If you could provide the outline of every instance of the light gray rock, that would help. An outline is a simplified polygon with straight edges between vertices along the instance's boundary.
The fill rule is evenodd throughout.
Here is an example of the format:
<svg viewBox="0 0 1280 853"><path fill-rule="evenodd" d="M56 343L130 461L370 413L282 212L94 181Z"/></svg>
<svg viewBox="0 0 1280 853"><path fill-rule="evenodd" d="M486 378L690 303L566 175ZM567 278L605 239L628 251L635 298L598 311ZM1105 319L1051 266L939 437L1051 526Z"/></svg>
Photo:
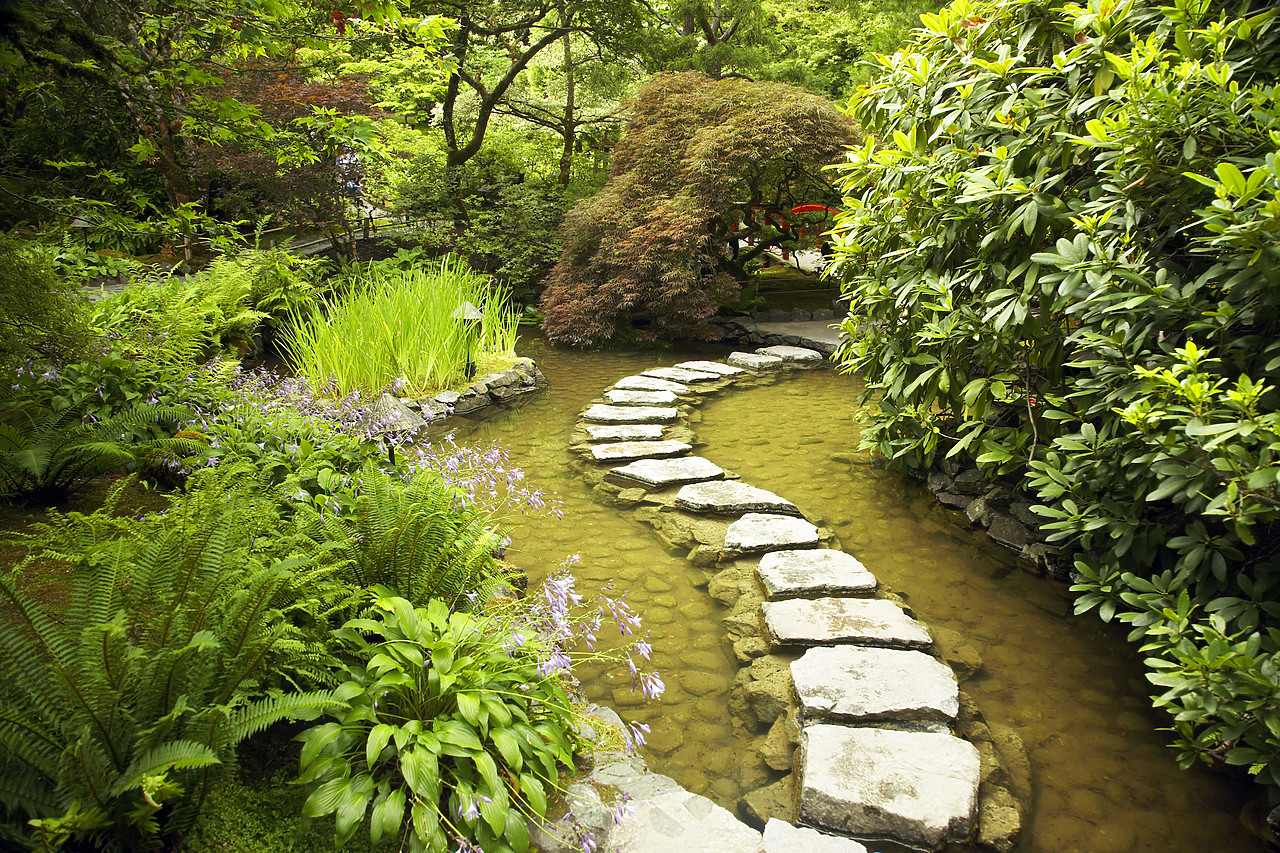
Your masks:
<svg viewBox="0 0 1280 853"><path fill-rule="evenodd" d="M883 721L953 721L959 712L958 684L950 668L933 657L918 651L854 646L824 647L811 648L790 666L795 689L806 717L860 723Z"/></svg>
<svg viewBox="0 0 1280 853"><path fill-rule="evenodd" d="M666 460L645 459L612 469L609 473L613 477L631 481L636 481L652 488L663 488L708 480L721 479L724 475L723 469L703 457L686 457Z"/></svg>
<svg viewBox="0 0 1280 853"><path fill-rule="evenodd" d="M583 427L593 441L652 441L661 439L665 427L659 424L587 425Z"/></svg>
<svg viewBox="0 0 1280 853"><path fill-rule="evenodd" d="M588 408L584 413L583 418L589 422L610 424L667 423L677 420L679 413L675 407L615 406L601 404L597 404Z"/></svg>
<svg viewBox="0 0 1280 853"><path fill-rule="evenodd" d="M789 516L754 513L748 513L730 526L726 534L724 553L728 556L816 546L819 540L818 529L806 520Z"/></svg>
<svg viewBox="0 0 1280 853"><path fill-rule="evenodd" d="M723 378L718 374L702 371L689 370L681 368L668 367L647 370L642 372L643 376L683 383L691 383L712 381Z"/></svg>
<svg viewBox="0 0 1280 853"><path fill-rule="evenodd" d="M757 355L765 355L778 357L787 362L808 363L816 363L822 361L822 354L810 348L786 345L779 345L761 348L757 350Z"/></svg>
<svg viewBox="0 0 1280 853"><path fill-rule="evenodd" d="M613 405L643 406L672 404L676 402L677 396L674 392L663 390L658 391L624 390L616 389L605 392L605 398Z"/></svg>
<svg viewBox="0 0 1280 853"><path fill-rule="evenodd" d="M763 512L788 515L800 515L799 510L789 501L771 492L736 481L717 481L692 484L682 487L676 497L676 506L689 511L727 515L739 515L749 512Z"/></svg>
<svg viewBox="0 0 1280 853"><path fill-rule="evenodd" d="M453 391L444 391L434 397L435 401L443 405L451 407L459 401L462 396L459 392Z"/></svg>
<svg viewBox="0 0 1280 853"><path fill-rule="evenodd" d="M602 850L620 850L626 853L680 853L763 853L762 834L740 822L729 812L706 798L681 789L632 800L630 814L624 814L620 823L612 827L598 848Z"/></svg>
<svg viewBox="0 0 1280 853"><path fill-rule="evenodd" d="M732 376L744 373L744 369L718 362L703 360L696 360L675 364L676 368L716 374L723 376Z"/></svg>
<svg viewBox="0 0 1280 853"><path fill-rule="evenodd" d="M878 581L856 558L843 552L830 549L805 549L792 551L777 551L767 554L762 558L757 570L766 590L768 598L772 600L823 595L857 595L874 591Z"/></svg>
<svg viewBox="0 0 1280 853"><path fill-rule="evenodd" d="M923 625L910 617L896 603L881 599L820 598L768 601L761 605L766 626L774 644L810 646L829 644L854 644L894 648L927 649L932 640Z"/></svg>
<svg viewBox="0 0 1280 853"><path fill-rule="evenodd" d="M602 462L613 462L627 460L649 458L665 458L683 455L692 449L690 445L680 441L629 441L594 445L589 448L594 460Z"/></svg>
<svg viewBox="0 0 1280 853"><path fill-rule="evenodd" d="M980 757L975 746L950 734L900 731L813 724L802 733L800 817L805 822L854 835L884 837L933 850L950 841L966 841L973 827L980 771Z"/></svg>
<svg viewBox="0 0 1280 853"><path fill-rule="evenodd" d="M690 390L688 386L678 382L647 376L627 376L615 383L613 387L619 390L652 391L668 391L678 394L687 394Z"/></svg>
<svg viewBox="0 0 1280 853"><path fill-rule="evenodd" d="M383 430L390 433L409 432L419 429L425 425L424 420L416 414L403 402L398 398L384 391L372 406L372 413L375 418L384 425Z"/></svg>
<svg viewBox="0 0 1280 853"><path fill-rule="evenodd" d="M829 835L808 827L797 827L775 818L770 818L765 827L763 838L765 853L867 853L867 847L853 839Z"/></svg>
<svg viewBox="0 0 1280 853"><path fill-rule="evenodd" d="M775 368L783 364L783 359L776 356L734 352L727 358L727 362L732 365L753 370L761 370Z"/></svg>

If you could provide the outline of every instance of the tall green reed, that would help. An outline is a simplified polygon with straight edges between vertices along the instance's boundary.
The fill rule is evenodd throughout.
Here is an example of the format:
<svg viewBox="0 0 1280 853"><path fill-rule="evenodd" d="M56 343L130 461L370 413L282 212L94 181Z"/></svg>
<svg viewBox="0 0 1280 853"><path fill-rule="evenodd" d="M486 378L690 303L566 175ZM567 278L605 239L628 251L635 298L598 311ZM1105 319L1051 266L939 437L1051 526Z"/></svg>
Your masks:
<svg viewBox="0 0 1280 853"><path fill-rule="evenodd" d="M421 395L462 383L470 357L483 364L486 356L514 351L518 315L510 307L507 289L476 273L451 255L404 271L371 268L344 299L324 311L295 312L291 330L286 337L287 356L294 369L316 388L325 388L340 396L359 390L374 391L394 386L407 395ZM454 314L468 301L484 310L484 319L470 323L455 319Z"/></svg>

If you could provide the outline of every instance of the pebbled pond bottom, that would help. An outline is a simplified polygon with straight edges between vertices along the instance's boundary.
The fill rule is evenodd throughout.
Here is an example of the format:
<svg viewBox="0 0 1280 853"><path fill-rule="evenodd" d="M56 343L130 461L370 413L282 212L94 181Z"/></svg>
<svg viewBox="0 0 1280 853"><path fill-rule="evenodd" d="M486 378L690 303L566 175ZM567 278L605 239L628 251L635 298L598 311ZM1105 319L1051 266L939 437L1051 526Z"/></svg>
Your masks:
<svg viewBox="0 0 1280 853"><path fill-rule="evenodd" d="M796 503L811 520L834 529L843 546L909 602L921 620L958 631L983 655L984 669L961 687L976 699L989 723L1011 726L1026 744L1034 787L1033 815L1025 827L1019 853L1136 853L1140 851L1219 851L1262 853L1266 848L1239 823L1240 807L1252 791L1206 771L1180 772L1152 711L1137 655L1122 633L1092 617L1073 618L1066 586L1024 573L1003 550L934 502L923 486L879 470L856 452L855 381L828 369L786 375L774 385L712 394L699 408L697 453ZM653 729L645 754L652 768L735 811L739 796L778 777L753 756L761 732L747 731L728 714L729 691L738 667L721 646L723 607L695 585L704 574L665 552L651 529L623 510L594 502L565 445L579 412L616 380L633 372L690 358L724 356L720 348L589 353L563 351L534 338L519 348L537 361L551 385L524 406L487 422L454 427L460 443L499 441L532 483L561 499L565 518L515 518L510 558L538 581L574 552L582 559L574 571L581 592L613 583L644 617L667 690L659 703L643 704L624 665L580 670L587 694Z"/></svg>

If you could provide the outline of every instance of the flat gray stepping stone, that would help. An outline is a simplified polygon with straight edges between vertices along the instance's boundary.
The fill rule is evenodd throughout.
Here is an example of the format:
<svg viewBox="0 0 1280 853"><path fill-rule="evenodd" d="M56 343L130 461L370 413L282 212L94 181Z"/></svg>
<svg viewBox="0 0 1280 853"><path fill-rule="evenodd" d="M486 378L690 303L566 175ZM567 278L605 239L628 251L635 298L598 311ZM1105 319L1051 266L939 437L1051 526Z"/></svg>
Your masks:
<svg viewBox="0 0 1280 853"><path fill-rule="evenodd" d="M604 395L611 405L658 405L676 403L677 395L670 391L644 391L615 389L607 391Z"/></svg>
<svg viewBox="0 0 1280 853"><path fill-rule="evenodd" d="M958 684L949 666L919 651L853 646L823 646L809 649L790 666L795 689L806 719L820 718L838 722L867 723L882 721L953 721L958 713Z"/></svg>
<svg viewBox="0 0 1280 853"><path fill-rule="evenodd" d="M676 368L716 374L723 376L731 376L744 373L744 369L718 362L703 360L696 360L675 364Z"/></svg>
<svg viewBox="0 0 1280 853"><path fill-rule="evenodd" d="M728 556L798 548L815 547L819 540L817 528L806 520L790 516L756 513L748 513L730 525L726 534L724 553Z"/></svg>
<svg viewBox="0 0 1280 853"><path fill-rule="evenodd" d="M680 456L692 449L691 445L679 441L668 440L664 441L633 441L593 445L590 450L595 461L610 462L648 458L660 458Z"/></svg>
<svg viewBox="0 0 1280 853"><path fill-rule="evenodd" d="M777 551L767 554L762 558L757 570L770 600L827 595L857 595L874 591L878 581L857 559L847 553L830 549L805 549L792 551Z"/></svg>
<svg viewBox="0 0 1280 853"><path fill-rule="evenodd" d="M754 370L760 370L774 368L783 364L783 359L777 356L746 353L742 352L734 352L727 359L728 364Z"/></svg>
<svg viewBox="0 0 1280 853"><path fill-rule="evenodd" d="M885 837L934 851L948 841L964 842L972 830L976 808L980 768L979 752L971 743L949 734L899 731L831 725L806 726L801 736L799 816L804 822L855 835Z"/></svg>
<svg viewBox="0 0 1280 853"><path fill-rule="evenodd" d="M798 362L802 363L819 362L823 359L822 354L809 348L781 345L777 345L757 349L756 353L760 355L775 356L787 362Z"/></svg>
<svg viewBox="0 0 1280 853"><path fill-rule="evenodd" d="M665 787L652 793L634 797L623 811L619 823L608 820L598 841L600 850L619 850L630 853L762 853L761 833L740 822L727 810L705 797L693 794L677 786Z"/></svg>
<svg viewBox="0 0 1280 853"><path fill-rule="evenodd" d="M692 512L728 515L739 515L750 512L763 512L788 515L800 515L799 510L789 501L771 492L733 480L691 484L681 488L676 497L676 506Z"/></svg>
<svg viewBox="0 0 1280 853"><path fill-rule="evenodd" d="M612 424L660 423L676 421L679 416L678 410L673 407L625 406L615 406L603 404L594 404L584 412L583 418L589 422Z"/></svg>
<svg viewBox="0 0 1280 853"><path fill-rule="evenodd" d="M609 474L615 477L639 482L651 488L662 488L707 480L720 479L725 475L723 469L703 457L686 457L673 459L644 459L610 470Z"/></svg>
<svg viewBox="0 0 1280 853"><path fill-rule="evenodd" d="M817 599L793 599L763 602L762 609L767 627L774 644L810 646L832 644L854 644L894 648L927 649L932 641L924 625L910 617L895 603L884 599L821 598Z"/></svg>
<svg viewBox="0 0 1280 853"><path fill-rule="evenodd" d="M627 376L615 383L614 388L620 390L653 391L670 391L677 394L685 394L689 392L688 386L680 383L648 376Z"/></svg>
<svg viewBox="0 0 1280 853"><path fill-rule="evenodd" d="M719 374L702 371L696 371L673 367L657 368L643 371L642 376L661 379L682 383L704 382L721 379Z"/></svg>
<svg viewBox="0 0 1280 853"><path fill-rule="evenodd" d="M776 818L769 818L763 833L764 853L867 853L867 848L852 838L828 835L807 827L797 827Z"/></svg>
<svg viewBox="0 0 1280 853"><path fill-rule="evenodd" d="M584 428L593 441L648 441L661 439L665 427L660 424L637 424L603 425L585 424Z"/></svg>

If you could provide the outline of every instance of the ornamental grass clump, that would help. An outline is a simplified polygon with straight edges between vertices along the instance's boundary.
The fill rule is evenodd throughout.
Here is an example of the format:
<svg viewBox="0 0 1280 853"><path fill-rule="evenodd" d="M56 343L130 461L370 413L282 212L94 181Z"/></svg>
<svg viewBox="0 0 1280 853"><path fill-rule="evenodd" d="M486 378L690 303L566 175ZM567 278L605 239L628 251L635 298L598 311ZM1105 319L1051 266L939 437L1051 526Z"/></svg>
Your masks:
<svg viewBox="0 0 1280 853"><path fill-rule="evenodd" d="M295 313L285 347L293 368L317 387L333 386L340 396L359 390L373 392L392 387L409 396L420 396L462 383L467 377L468 362L485 364L496 356L510 355L515 343L518 314L510 308L506 289L475 273L450 255L440 261L403 270L371 267L346 298L323 312ZM482 320L457 319L461 308L468 302L484 311Z"/></svg>

